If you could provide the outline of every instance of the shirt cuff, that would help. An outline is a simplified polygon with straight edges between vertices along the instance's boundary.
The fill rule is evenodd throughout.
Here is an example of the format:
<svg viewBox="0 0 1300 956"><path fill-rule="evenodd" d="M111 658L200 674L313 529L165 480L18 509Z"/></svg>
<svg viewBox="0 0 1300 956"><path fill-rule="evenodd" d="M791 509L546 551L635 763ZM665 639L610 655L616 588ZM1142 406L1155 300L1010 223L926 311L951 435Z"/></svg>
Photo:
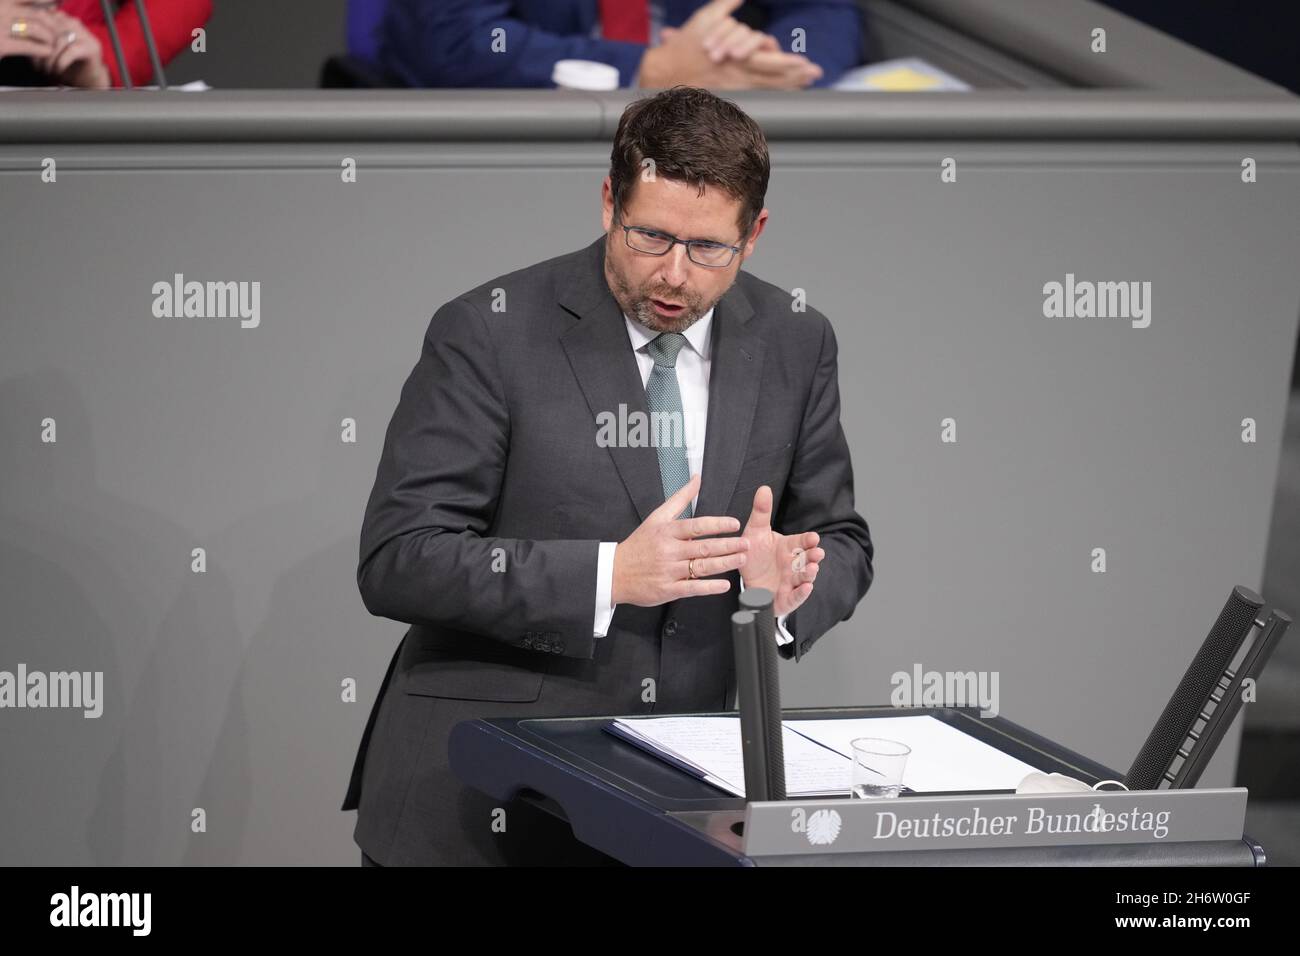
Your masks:
<svg viewBox="0 0 1300 956"><path fill-rule="evenodd" d="M612 602L612 581L614 558L617 542L601 542L599 546L594 619L593 636L597 638L605 636L610 625L615 608Z"/></svg>
<svg viewBox="0 0 1300 956"><path fill-rule="evenodd" d="M787 614L777 616L775 622L776 626L775 633L777 644L781 645L794 643L794 638L787 629L785 623L789 616L788 612ZM743 594L745 588L743 576L740 581L740 590Z"/></svg>

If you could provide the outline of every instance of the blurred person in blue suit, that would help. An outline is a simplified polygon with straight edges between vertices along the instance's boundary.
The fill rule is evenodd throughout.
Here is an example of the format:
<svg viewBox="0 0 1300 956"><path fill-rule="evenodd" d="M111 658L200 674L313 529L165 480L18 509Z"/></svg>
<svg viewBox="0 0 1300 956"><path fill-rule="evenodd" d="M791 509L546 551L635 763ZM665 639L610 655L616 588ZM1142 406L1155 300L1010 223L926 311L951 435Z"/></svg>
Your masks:
<svg viewBox="0 0 1300 956"><path fill-rule="evenodd" d="M863 59L863 18L855 0L767 0L746 9L767 17L763 32L731 17L744 0L398 0L388 0L380 33L380 61L385 68L407 85L419 87L553 87L552 70L557 60L574 59L598 61L617 67L620 87L662 88L678 84L728 90L765 88L792 89L828 86Z"/></svg>

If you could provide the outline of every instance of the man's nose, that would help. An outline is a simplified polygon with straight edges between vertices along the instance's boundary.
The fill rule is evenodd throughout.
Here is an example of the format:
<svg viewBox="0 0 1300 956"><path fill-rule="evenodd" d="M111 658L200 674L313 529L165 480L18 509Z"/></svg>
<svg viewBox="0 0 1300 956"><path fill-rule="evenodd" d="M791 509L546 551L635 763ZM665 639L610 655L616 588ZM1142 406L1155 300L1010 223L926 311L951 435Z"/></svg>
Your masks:
<svg viewBox="0 0 1300 956"><path fill-rule="evenodd" d="M674 288L681 288L685 283L692 265L685 245L677 243L662 258L660 276L664 283Z"/></svg>

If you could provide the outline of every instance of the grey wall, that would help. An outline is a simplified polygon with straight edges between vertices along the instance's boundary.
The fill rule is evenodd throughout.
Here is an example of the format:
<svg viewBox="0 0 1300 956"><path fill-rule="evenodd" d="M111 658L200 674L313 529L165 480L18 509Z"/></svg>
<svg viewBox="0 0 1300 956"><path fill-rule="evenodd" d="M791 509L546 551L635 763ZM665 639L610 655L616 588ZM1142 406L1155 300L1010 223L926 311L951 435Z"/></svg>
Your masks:
<svg viewBox="0 0 1300 956"><path fill-rule="evenodd" d="M584 244L596 236L607 142L172 146L15 144L0 147L0 187L10 223L0 264L0 603L5 609L1 668L103 670L107 697L103 718L56 710L0 711L0 857L11 863L356 863L351 814L338 811L367 711L403 625L367 616L354 586L358 529L387 423L430 316L441 303L486 279ZM998 670L1003 716L1125 771L1234 583L1259 589L1300 298L1300 159L1293 145L1260 143L774 142L770 225L747 269L786 288L801 287L837 328L844 424L853 450L858 501L877 545L877 581L857 612L800 663L782 666L790 706L887 702L894 670ZM178 272L191 279L261 281L262 325L242 330L235 319L155 319L150 287ZM1117 319L1044 319L1042 285L1065 277L1152 282L1153 322L1144 330ZM1231 785L1237 727L1201 785ZM40 182L37 162L50 153L64 161L57 184ZM1236 170L1242 154L1260 161L1260 182L1244 187ZM339 156L360 158L359 182L340 183ZM937 161L958 157L958 184L939 184ZM939 421L955 416L959 442L940 444ZM1258 419L1258 444L1240 442L1240 419ZM1107 548L1108 573L1090 572L1091 548ZM340 442L342 418L357 419L359 442ZM190 833L192 808L207 810L208 833ZM341 702L340 681L357 678L359 701ZM193 547L207 549L207 573L190 572ZM41 443L41 421L57 419L57 444Z"/></svg>
<svg viewBox="0 0 1300 956"><path fill-rule="evenodd" d="M177 84L200 79L217 88L316 88L322 63L329 56L345 52L346 40L345 24L347 0L215 0L214 11L206 26L208 44L205 53L183 52L166 68L168 83Z"/></svg>

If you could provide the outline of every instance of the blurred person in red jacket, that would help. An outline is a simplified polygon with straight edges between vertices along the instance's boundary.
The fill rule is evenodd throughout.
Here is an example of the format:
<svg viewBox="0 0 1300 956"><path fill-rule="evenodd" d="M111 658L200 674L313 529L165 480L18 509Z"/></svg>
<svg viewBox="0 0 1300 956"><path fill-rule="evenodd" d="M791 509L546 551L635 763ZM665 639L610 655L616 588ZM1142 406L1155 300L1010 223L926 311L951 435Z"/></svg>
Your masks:
<svg viewBox="0 0 1300 956"><path fill-rule="evenodd" d="M100 0L0 0L0 58L27 57L33 78L11 80L18 86L44 82L99 89L124 85L117 64ZM191 42L193 30L207 21L212 11L212 0L146 0L145 5L161 61L169 62ZM115 11L114 20L131 80L137 84L149 83L152 77L152 68L136 4L131 0L109 0ZM12 68L1 73L12 74Z"/></svg>

